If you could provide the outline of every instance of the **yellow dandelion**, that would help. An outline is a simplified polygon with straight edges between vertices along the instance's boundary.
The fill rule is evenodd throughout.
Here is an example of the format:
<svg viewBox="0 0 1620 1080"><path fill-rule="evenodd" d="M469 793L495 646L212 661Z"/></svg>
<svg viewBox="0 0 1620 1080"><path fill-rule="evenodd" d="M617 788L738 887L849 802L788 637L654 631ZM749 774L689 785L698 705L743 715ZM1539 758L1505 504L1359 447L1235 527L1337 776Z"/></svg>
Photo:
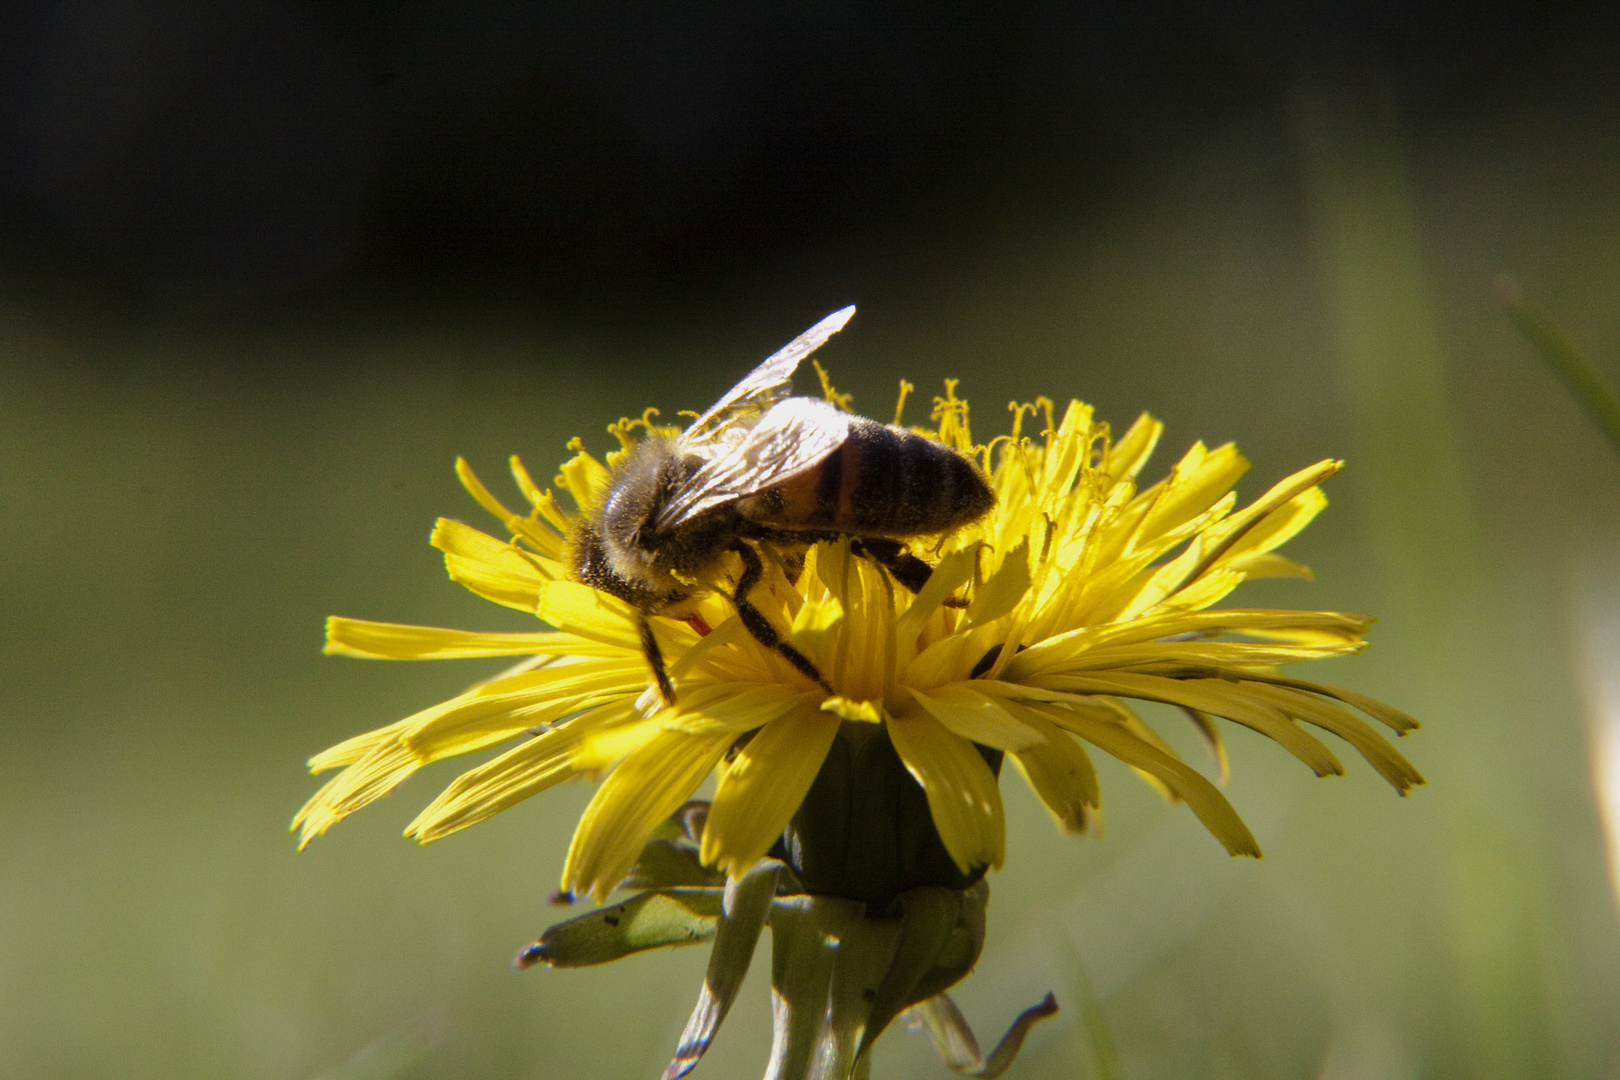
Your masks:
<svg viewBox="0 0 1620 1080"><path fill-rule="evenodd" d="M555 482L576 504L568 511L512 458L512 472L528 510L508 510L460 460L456 471L470 494L504 526L505 538L445 519L432 531L451 578L488 600L534 614L548 628L532 633L484 633L333 618L327 624L327 653L371 658L527 657L517 668L430 708L314 756L312 771L339 769L294 819L304 843L437 759L510 746L453 781L405 830L423 844L475 823L573 776L602 779L579 823L562 874L563 890L603 898L625 880L649 840L712 773L718 780L699 838L701 861L737 879L773 850L803 879L804 889L881 903L920 883L965 888L1003 860L1005 827L997 771L1008 758L1065 831L1083 830L1101 804L1092 750L1115 756L1190 810L1233 855L1260 855L1256 840L1216 785L1184 761L1137 711L1141 702L1175 706L1220 750L1217 717L1261 732L1323 776L1344 771L1337 755L1306 728L1337 735L1401 792L1424 780L1366 718L1400 735L1418 726L1410 716L1353 691L1284 675L1283 665L1359 652L1371 619L1346 613L1215 606L1247 578L1310 575L1275 551L1327 505L1319 486L1342 464L1327 460L1296 472L1241 509L1232 489L1249 465L1233 446L1192 446L1161 480L1138 483L1163 426L1145 414L1117 438L1076 400L1057 418L1049 401L1013 407L1011 432L981 447L970 436L968 408L949 382L923 433L978 464L995 492L995 507L967 527L908 543L934 569L914 594L846 540L820 540L796 552L764 547L764 574L748 596L782 641L813 665L819 681L741 624L732 596L745 568L736 553L719 557L678 610L654 614L570 578L568 539L605 496L651 415L613 427L623 445L603 462L578 446ZM645 626L668 673L674 704L661 698L649 675ZM882 835L862 833L861 815L888 817ZM894 837L908 828L923 840L896 850Z"/></svg>

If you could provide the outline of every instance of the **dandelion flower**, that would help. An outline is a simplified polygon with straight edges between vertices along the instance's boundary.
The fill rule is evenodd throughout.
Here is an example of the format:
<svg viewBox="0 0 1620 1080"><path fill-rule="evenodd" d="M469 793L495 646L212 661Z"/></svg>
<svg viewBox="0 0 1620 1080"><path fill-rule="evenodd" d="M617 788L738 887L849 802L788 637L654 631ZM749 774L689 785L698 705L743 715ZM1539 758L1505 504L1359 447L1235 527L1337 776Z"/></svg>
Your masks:
<svg viewBox="0 0 1620 1080"><path fill-rule="evenodd" d="M606 777L580 821L561 877L564 890L603 898L626 877L647 839L715 771L719 776L701 845L703 862L738 875L773 848L805 798L839 732L882 731L921 790L946 853L962 873L1003 863L1003 808L990 758L1006 754L1065 831L1082 830L1101 804L1089 748L1117 757L1190 810L1233 855L1259 855L1258 843L1216 786L1180 758L1134 708L1143 701L1181 708L1218 748L1217 717L1269 736L1319 775L1343 773L1339 757L1305 726L1338 735L1402 793L1423 778L1357 711L1402 735L1418 725L1408 715L1354 691L1280 674L1283 664L1359 652L1371 619L1337 612L1214 607L1248 577L1309 576L1306 569L1274 552L1327 505L1318 485L1342 466L1326 460L1295 473L1240 510L1231 489L1249 465L1233 446L1193 445L1160 481L1140 487L1137 479L1163 427L1144 415L1117 439L1077 401L1057 421L1048 402L1014 408L1012 432L980 447L970 437L968 406L950 390L936 402L928 434L985 464L998 504L982 521L918 547L936 566L924 589L912 596L840 541L811 545L795 579L776 561L753 598L783 635L825 674L831 694L744 631L727 596L740 567L728 556L692 619L650 619L680 696L674 708L652 707L635 608L568 579L563 558L572 515L513 458L512 471L530 512L508 510L460 460L456 471L469 492L506 527L506 540L449 519L438 521L430 542L444 552L449 577L491 601L532 613L552 628L530 633L486 633L330 618L327 653L398 660L526 655L521 669L311 758L312 771L343 769L311 798L293 822L304 843L437 759L517 744L458 778L407 827L423 844L480 821L573 776ZM632 444L633 422L613 427L624 445L602 462L578 446L555 482L589 509ZM1029 416L1046 420L1038 439L1021 434Z"/></svg>
<svg viewBox="0 0 1620 1080"><path fill-rule="evenodd" d="M778 997L820 1001L801 1023L778 1016L772 1076L798 1075L780 1062L832 1053L846 1070L901 1008L920 1007L932 1031L961 1019L938 993L972 967L983 939L984 871L1002 865L1006 836L998 774L1009 760L1065 831L1080 832L1096 819L1101 797L1091 753L1109 754L1190 810L1232 855L1259 856L1255 838L1215 784L1184 761L1137 711L1144 702L1172 706L1189 717L1225 769L1218 719L1261 732L1322 776L1344 771L1337 754L1307 728L1338 736L1400 792L1424 781L1369 720L1401 735L1418 726L1408 715L1354 691L1285 675L1285 665L1359 652L1371 620L1358 614L1216 606L1246 579L1310 574L1275 551L1327 505L1319 485L1342 466L1326 460L1294 473L1241 509L1232 489L1249 465L1233 446L1194 445L1155 483L1138 481L1163 427L1146 414L1117 437L1076 400L1057 417L1049 400L1012 406L1011 432L976 445L966 404L948 381L926 427L911 428L977 463L995 493L995 507L967 527L908 543L934 569L914 594L845 538L783 551L761 544L765 573L748 598L820 680L744 627L732 597L745 568L736 553L717 558L676 613L654 615L569 577L568 538L608 493L641 428L668 437L647 415L611 426L621 445L602 462L578 443L554 482L575 504L570 511L511 459L527 512L511 511L459 460L461 483L503 525L505 537L441 519L431 534L452 579L490 601L534 614L547 628L528 633L487 633L330 618L327 653L394 660L521 656L518 666L451 699L314 756L311 771L338 770L293 820L303 844L438 759L508 747L454 780L405 830L424 844L483 820L572 777L601 780L577 827L562 873L562 891L597 898L659 877L639 862L684 820L690 883L710 886L706 899L681 890L644 893L613 909L614 943L562 923L521 957L567 966L718 934L704 995L668 1077L683 1075L702 1053L735 989L769 907L776 943L872 940L874 972L850 1021L826 1027L844 992L828 967L793 962L822 988ZM976 1065L987 1076L1006 1066L1028 1026L1055 1008L1049 999L1021 1017L996 1052ZM934 919L932 952L903 960L916 941L871 919ZM648 670L647 627L675 692L661 695ZM705 815L682 812L711 773L717 780Z"/></svg>

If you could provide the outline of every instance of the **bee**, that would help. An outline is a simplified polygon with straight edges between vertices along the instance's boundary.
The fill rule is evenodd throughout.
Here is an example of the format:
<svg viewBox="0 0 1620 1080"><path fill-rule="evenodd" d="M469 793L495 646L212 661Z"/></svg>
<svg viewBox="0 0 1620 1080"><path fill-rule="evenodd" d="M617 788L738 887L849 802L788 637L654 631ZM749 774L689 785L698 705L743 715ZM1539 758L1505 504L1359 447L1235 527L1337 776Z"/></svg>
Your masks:
<svg viewBox="0 0 1620 1080"><path fill-rule="evenodd" d="M914 592L923 587L933 567L905 550L905 539L954 530L985 515L996 502L989 484L974 462L934 439L842 411L828 401L788 396L790 378L800 363L846 324L856 309L851 305L827 317L761 363L675 438L652 433L629 449L613 470L604 494L574 528L569 540L569 568L576 581L624 600L641 611L640 642L662 702L673 705L677 697L646 616L660 613L678 617L696 582L729 552L739 556L742 567L731 600L750 635L830 693L830 686L811 660L780 636L749 597L763 575L761 547L788 553L817 541L850 538L852 552L881 564L897 582Z"/></svg>

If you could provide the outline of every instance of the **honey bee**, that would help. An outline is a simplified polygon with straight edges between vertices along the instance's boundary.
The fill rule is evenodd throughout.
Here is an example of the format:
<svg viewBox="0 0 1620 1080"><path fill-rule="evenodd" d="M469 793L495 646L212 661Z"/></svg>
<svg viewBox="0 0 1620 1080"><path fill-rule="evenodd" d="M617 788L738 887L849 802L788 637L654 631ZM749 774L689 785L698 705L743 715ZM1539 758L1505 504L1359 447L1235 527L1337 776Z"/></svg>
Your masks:
<svg viewBox="0 0 1620 1080"><path fill-rule="evenodd" d="M642 613L640 638L662 702L673 705L677 697L646 616L660 614L678 615L695 582L729 551L738 554L743 568L731 598L747 632L830 693L831 688L812 661L780 636L749 598L764 573L760 547L787 553L821 540L850 538L853 552L883 565L897 582L915 593L933 568L905 550L905 539L950 531L974 521L994 507L994 493L975 463L934 439L845 412L825 400L788 396L790 379L800 362L845 325L856 309L851 305L825 318L755 368L675 438L651 433L631 448L613 470L605 494L579 522L570 537L569 566L576 581L629 602Z"/></svg>

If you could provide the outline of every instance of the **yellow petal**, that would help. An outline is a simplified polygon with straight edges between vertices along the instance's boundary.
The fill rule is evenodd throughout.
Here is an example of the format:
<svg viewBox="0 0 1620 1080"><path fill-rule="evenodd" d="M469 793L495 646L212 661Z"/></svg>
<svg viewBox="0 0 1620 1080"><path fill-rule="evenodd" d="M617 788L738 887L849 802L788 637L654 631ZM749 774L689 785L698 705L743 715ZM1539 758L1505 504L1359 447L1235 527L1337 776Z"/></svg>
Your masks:
<svg viewBox="0 0 1620 1080"><path fill-rule="evenodd" d="M1230 763L1224 739L1215 717L1195 709L1183 709L1191 724L1210 752L1216 764L1216 783L1224 787L1229 775Z"/></svg>
<svg viewBox="0 0 1620 1080"><path fill-rule="evenodd" d="M533 612L539 589L551 576L543 570L541 558L456 521L440 518L430 538L431 544L446 553L446 568L451 578L486 599L527 612Z"/></svg>
<svg viewBox="0 0 1620 1080"><path fill-rule="evenodd" d="M1368 724L1341 706L1293 689L1252 682L1242 684L1247 691L1272 702L1284 713L1332 732L1355 747L1388 782L1403 794L1411 787L1425 783L1421 774Z"/></svg>
<svg viewBox="0 0 1620 1080"><path fill-rule="evenodd" d="M582 509L593 506L598 502L602 491L609 483L611 474L604 465L583 449L576 438L569 446L577 451L576 456L560 466L555 482L557 486L569 492L576 504Z"/></svg>
<svg viewBox="0 0 1620 1080"><path fill-rule="evenodd" d="M978 557L978 548L974 547L956 550L946 555L935 567L932 574L896 623L895 636L898 655L909 658L917 640L928 620L948 597L971 579Z"/></svg>
<svg viewBox="0 0 1620 1080"><path fill-rule="evenodd" d="M638 709L635 721L581 733L572 750L571 763L576 772L599 775L614 766L645 745L663 729L658 716L644 716Z"/></svg>
<svg viewBox="0 0 1620 1080"><path fill-rule="evenodd" d="M1067 708L1107 723L1122 727L1126 732L1174 760L1181 761L1179 754L1122 699L1098 696L1084 699L1072 699L1067 702ZM1153 773L1131 764L1132 770L1146 783L1170 802L1183 801L1178 792Z"/></svg>
<svg viewBox="0 0 1620 1080"><path fill-rule="evenodd" d="M1310 644L1215 641L1160 641L1099 647L1083 652L1061 667L1046 670L1078 673L1091 671L1212 669L1230 667L1265 667L1358 652L1364 647L1362 642L1338 642Z"/></svg>
<svg viewBox="0 0 1620 1080"><path fill-rule="evenodd" d="M1261 856L1258 844L1239 816L1215 786L1188 766L1138 738L1119 726L1099 721L1080 713L1042 705L1030 705L1054 722L1121 760L1158 777L1177 794L1232 855Z"/></svg>
<svg viewBox="0 0 1620 1080"><path fill-rule="evenodd" d="M1148 533L1144 522L1132 527L1128 537L1120 537L1116 527L1097 540L1098 547L1090 556L1096 560L1082 575L1066 575L1077 583L1064 590L1075 594L1061 606L1062 618L1043 627L1042 634L1062 632L1076 625L1098 624L1136 617L1149 611L1185 579L1201 548L1197 534L1219 520L1235 503L1235 497L1229 493L1201 514L1170 529ZM1191 537L1194 546L1168 564L1160 564L1162 556ZM1129 550L1112 551L1108 545L1128 544Z"/></svg>
<svg viewBox="0 0 1620 1080"><path fill-rule="evenodd" d="M1246 579L1243 573L1222 565L1202 573L1192 584L1179 588L1155 606L1160 610L1202 610L1222 600Z"/></svg>
<svg viewBox="0 0 1620 1080"><path fill-rule="evenodd" d="M663 728L694 735L729 734L734 736L762 726L795 709L808 700L819 699L819 694L807 694L777 683L764 683L750 686L727 683L716 686L704 686L685 693L675 708L661 713L659 718Z"/></svg>
<svg viewBox="0 0 1620 1080"><path fill-rule="evenodd" d="M1122 700L1101 694L1078 694L979 679L975 684L982 686L983 692L1000 697L1004 702L1053 705L1057 704L1068 710L1088 717L1098 722L1116 726L1170 758L1179 761L1179 755ZM1131 766L1140 778L1168 801L1181 802L1179 794L1153 773Z"/></svg>
<svg viewBox="0 0 1620 1080"><path fill-rule="evenodd" d="M1026 536L1018 545L1008 552L1001 564L981 588L976 590L967 612L967 626L971 628L983 625L1010 613L1024 598L1031 586L1028 540Z"/></svg>
<svg viewBox="0 0 1620 1080"><path fill-rule="evenodd" d="M1378 700L1355 691L1330 685L1276 676L1262 676L1251 674L1250 679L1269 682L1275 685L1291 687L1311 693L1337 699L1356 708L1380 721L1400 735L1419 729L1421 725L1415 718Z"/></svg>
<svg viewBox="0 0 1620 1080"><path fill-rule="evenodd" d="M551 526L558 534L567 537L572 527L572 516L565 513L549 490L540 490L518 457L514 454L509 460L512 474L520 490L533 507L537 516Z"/></svg>
<svg viewBox="0 0 1620 1080"><path fill-rule="evenodd" d="M1034 498L1044 508L1062 501L1074 484L1074 478L1085 464L1091 444L1093 410L1077 400L1070 400L1056 431L1048 435L1045 449L1041 456L1041 475Z"/></svg>
<svg viewBox="0 0 1620 1080"><path fill-rule="evenodd" d="M1244 609L1219 609L1198 611L1169 611L1129 621L1081 628L1032 644L1009 661L1002 674L1009 681L1018 681L1041 673L1058 673L1099 646L1157 642L1170 637L1224 633L1233 633L1275 638L1305 644L1358 643L1372 621L1364 616L1333 612Z"/></svg>
<svg viewBox="0 0 1620 1080"><path fill-rule="evenodd" d="M1002 641L997 637L995 627L986 627L964 633L951 634L931 643L917 655L905 669L901 681L906 685L925 689L934 686L966 679L989 648L1002 645Z"/></svg>
<svg viewBox="0 0 1620 1080"><path fill-rule="evenodd" d="M1263 552L1256 554L1246 553L1230 555L1226 565L1241 572L1250 580L1292 578L1307 581L1314 581L1314 574L1308 566L1272 552Z"/></svg>
<svg viewBox="0 0 1620 1080"><path fill-rule="evenodd" d="M1312 487L1297 495L1281 506L1265 515L1263 519L1247 530L1239 541L1233 545L1224 558L1234 561L1245 560L1251 562L1259 559L1303 530L1328 504L1327 496L1317 487Z"/></svg>
<svg viewBox="0 0 1620 1080"><path fill-rule="evenodd" d="M381 729L347 740L310 759L310 769L315 772L353 764L384 744L396 743L423 763L490 745L483 735L505 732L493 741L515 736L527 727L594 704L590 699L632 693L638 686L639 669L622 662L588 661L583 663L536 670L488 682ZM470 745L463 741L475 733L476 741ZM554 716L538 715L549 710Z"/></svg>
<svg viewBox="0 0 1620 1080"><path fill-rule="evenodd" d="M1196 518L1218 502L1248 470L1250 464L1230 442L1208 452L1198 442L1172 470L1163 487L1153 498L1153 504L1142 526L1143 535L1150 537L1168 532Z"/></svg>
<svg viewBox="0 0 1620 1080"><path fill-rule="evenodd" d="M1151 675L1123 672L1109 672L1080 676L1053 676L1040 679L1040 683L1048 687L1083 694L1104 694L1166 703L1194 709L1232 720L1271 738L1310 767L1320 776L1343 774L1343 766L1325 745L1296 726L1273 705L1240 683L1222 679L1174 679Z"/></svg>
<svg viewBox="0 0 1620 1080"><path fill-rule="evenodd" d="M844 619L839 648L827 675L832 685L846 696L859 699L879 699L893 679L897 648L892 587L885 571L867 559L850 557L847 564L844 582L847 591L846 602L863 617Z"/></svg>
<svg viewBox="0 0 1620 1080"><path fill-rule="evenodd" d="M707 624L715 628L683 652L679 652L668 666L669 675L680 685L701 678L711 681L749 684L776 679L778 671L767 658L768 654L753 638L739 620L727 614L723 620ZM656 634L660 620L653 619Z"/></svg>
<svg viewBox="0 0 1620 1080"><path fill-rule="evenodd" d="M562 889L576 893L589 893L600 902L626 877L651 833L689 797L715 766L736 737L730 734L699 736L660 730L629 756L608 776L583 814L574 835L562 875Z"/></svg>
<svg viewBox="0 0 1620 1080"><path fill-rule="evenodd" d="M401 734L415 724L423 714L419 713L389 725L348 739L308 759L307 766L312 774L350 765L360 760L380 746L395 742Z"/></svg>
<svg viewBox="0 0 1620 1080"><path fill-rule="evenodd" d="M1144 412L1122 436L1109 447L1100 471L1115 480L1135 478L1155 448L1163 430L1163 424Z"/></svg>
<svg viewBox="0 0 1620 1080"><path fill-rule="evenodd" d="M546 581L538 587L531 608L539 618L565 632L637 655L641 653L640 628L641 615L633 606L613 596L573 581ZM665 656L678 656L695 643L697 635L687 625L660 618L648 620Z"/></svg>
<svg viewBox="0 0 1620 1080"><path fill-rule="evenodd" d="M511 512L483 485L464 458L458 457L456 461L456 472L464 487L478 503L504 524L513 535L522 538L542 554L553 560L561 559L564 545L562 536L544 521L520 516Z"/></svg>
<svg viewBox="0 0 1620 1080"><path fill-rule="evenodd" d="M515 482L525 497L535 509L539 510L550 502L554 505L554 501L550 499L549 492L541 490L523 464L519 456L513 454L509 459L509 467ZM547 519L561 532L566 533L565 519L553 519L548 515Z"/></svg>
<svg viewBox="0 0 1620 1080"><path fill-rule="evenodd" d="M1188 587L1188 582L1194 580L1194 569L1203 563L1207 540L1205 533L1194 537L1185 551L1170 562L1157 567L1145 580L1138 574L1114 590L1118 598L1129 597L1129 602L1115 609L1098 608L1089 613L1092 621L1112 620L1126 621L1158 614L1166 608L1177 610L1194 610L1206 607L1242 582L1243 575L1221 570L1220 584L1212 589L1209 580L1200 580ZM1203 593L1196 599L1190 594L1190 589L1201 589Z"/></svg>
<svg viewBox="0 0 1620 1080"><path fill-rule="evenodd" d="M393 790L421 766L444 757L477 751L507 741L534 727L629 693L639 686L640 674L627 675L622 665L590 663L532 672L482 685L387 727L346 741L311 759L312 772L344 765L345 770L322 787L303 807L293 821L304 845L347 815Z"/></svg>
<svg viewBox="0 0 1620 1080"><path fill-rule="evenodd" d="M824 672L832 671L842 637L845 617L843 606L836 596L829 594L819 599L809 600L803 604L795 617L791 632L791 642Z"/></svg>
<svg viewBox="0 0 1620 1080"><path fill-rule="evenodd" d="M1100 790L1095 769L1084 749L1075 738L1059 728L1037 712L1018 703L1009 702L1005 706L1010 713L1042 733L1045 740L1011 756L1014 763L1063 831L1074 834L1083 831L1100 805Z"/></svg>
<svg viewBox="0 0 1620 1080"><path fill-rule="evenodd" d="M935 827L957 867L965 873L984 865L1000 868L1004 857L1005 829L1002 804L994 775L970 742L952 733L919 706L902 715L888 717L887 728L894 747L911 774L924 789Z"/></svg>
<svg viewBox="0 0 1620 1080"><path fill-rule="evenodd" d="M293 819L292 828L298 831L300 848L350 814L392 790L420 768L422 761L402 747L392 743L379 746L327 782L310 798Z"/></svg>
<svg viewBox="0 0 1620 1080"><path fill-rule="evenodd" d="M555 632L511 633L491 633L387 623L332 616L327 619L325 653L352 657L409 660L444 659L537 654L579 656L610 656L615 650L577 636Z"/></svg>
<svg viewBox="0 0 1620 1080"><path fill-rule="evenodd" d="M1249 534L1258 529L1265 529L1268 521L1275 526L1260 535L1267 540L1263 550L1281 543L1300 529L1327 503L1320 493L1311 496L1311 489L1343 468L1343 461L1324 460L1306 468L1279 482L1252 504L1207 531L1202 559L1187 577L1186 581L1194 581L1249 539ZM1252 545L1244 550L1256 550Z"/></svg>
<svg viewBox="0 0 1620 1080"><path fill-rule="evenodd" d="M639 664L616 661L591 661L539 670L477 686L454 699L419 714L417 722L401 733L399 742L424 763L477 751L509 740L534 727L553 723L572 713L631 696L643 688L645 677Z"/></svg>
<svg viewBox="0 0 1620 1080"><path fill-rule="evenodd" d="M739 751L718 782L703 836L701 855L703 862L724 869L731 877L739 877L776 842L807 793L840 726L840 719L817 708L814 699L806 697L789 713L769 722Z"/></svg>
<svg viewBox="0 0 1620 1080"><path fill-rule="evenodd" d="M840 696L836 696L823 700L819 706L820 710L852 722L883 723L881 703L865 700L850 699Z"/></svg>
<svg viewBox="0 0 1620 1080"><path fill-rule="evenodd" d="M577 772L570 757L582 734L629 721L635 716L632 706L621 704L600 709L539 735L454 780L407 828L404 834L425 844L483 820L572 776Z"/></svg>
<svg viewBox="0 0 1620 1080"><path fill-rule="evenodd" d="M999 702L975 690L969 684L957 683L936 687L925 693L913 688L905 688L918 704L950 731L970 741L1005 751L1019 751L1038 744L1043 738L1040 731L1017 718Z"/></svg>

